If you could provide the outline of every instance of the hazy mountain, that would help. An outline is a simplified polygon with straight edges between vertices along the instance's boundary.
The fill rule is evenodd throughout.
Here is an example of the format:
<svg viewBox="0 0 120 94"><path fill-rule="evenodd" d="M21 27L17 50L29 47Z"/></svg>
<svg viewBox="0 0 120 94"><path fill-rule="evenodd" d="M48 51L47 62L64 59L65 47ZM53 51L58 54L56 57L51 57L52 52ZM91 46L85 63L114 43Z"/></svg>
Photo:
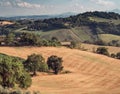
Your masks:
<svg viewBox="0 0 120 94"><path fill-rule="evenodd" d="M78 13L70 12L65 12L67 13L60 14L57 16L63 18L75 15Z"/></svg>
<svg viewBox="0 0 120 94"><path fill-rule="evenodd" d="M39 19L43 19L56 18L63 18L75 15L77 14L72 12L68 12L66 13L53 15L32 15L28 16L30 15L26 16L20 16L6 17L0 17L1 20L17 20L30 19L38 20Z"/></svg>
<svg viewBox="0 0 120 94"><path fill-rule="evenodd" d="M7 17L0 17L0 19L5 20L17 20L30 19L38 20L39 19L45 19L54 18L54 16L50 15L33 15L29 16L19 16Z"/></svg>
<svg viewBox="0 0 120 94"><path fill-rule="evenodd" d="M119 13L120 15L120 9L116 9L112 10L112 12Z"/></svg>

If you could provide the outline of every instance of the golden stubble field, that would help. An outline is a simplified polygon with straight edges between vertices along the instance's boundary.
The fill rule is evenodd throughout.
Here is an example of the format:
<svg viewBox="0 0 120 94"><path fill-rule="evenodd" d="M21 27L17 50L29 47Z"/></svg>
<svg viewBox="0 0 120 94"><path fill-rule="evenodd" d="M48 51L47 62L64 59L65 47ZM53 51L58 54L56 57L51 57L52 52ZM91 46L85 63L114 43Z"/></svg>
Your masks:
<svg viewBox="0 0 120 94"><path fill-rule="evenodd" d="M81 46L80 44L81 48L87 49L87 51L93 52L93 50L95 50L99 47L103 47L107 48L109 53L112 54L110 53L115 53L115 54L119 52L120 52L120 47L108 46L102 46L90 44L81 44Z"/></svg>
<svg viewBox="0 0 120 94"><path fill-rule="evenodd" d="M0 26L8 25L15 24L13 22L7 21L0 21Z"/></svg>
<svg viewBox="0 0 120 94"><path fill-rule="evenodd" d="M27 56L33 53L35 53L42 54L46 59L51 55L56 55L62 57L64 61L63 63L65 70L68 70L72 72L73 73L65 74L53 75L49 75L45 73L38 73L39 76L33 77L33 83L31 87L28 89L31 91L35 91L39 90L41 93L42 94L120 94L120 60L115 59L107 57L107 56L100 55L89 52L82 51L74 49L70 49L63 47L56 48L54 47L0 47L0 53L4 53L9 55L21 57L23 58L27 58Z"/></svg>

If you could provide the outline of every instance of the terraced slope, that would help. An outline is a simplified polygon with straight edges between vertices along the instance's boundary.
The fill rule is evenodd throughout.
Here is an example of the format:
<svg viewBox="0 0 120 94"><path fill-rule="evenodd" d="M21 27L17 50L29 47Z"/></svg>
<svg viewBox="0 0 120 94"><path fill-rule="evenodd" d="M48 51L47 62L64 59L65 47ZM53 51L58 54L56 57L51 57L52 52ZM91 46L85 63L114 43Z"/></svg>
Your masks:
<svg viewBox="0 0 120 94"><path fill-rule="evenodd" d="M48 75L44 73L39 73L39 76L35 77L33 77L33 85L28 89L31 90L40 90L41 92L41 94L74 94L120 94L120 60L115 59L111 58L105 56L92 53L78 50L70 49L62 47L58 48L50 47L0 47L0 52L3 53L10 55L17 56L25 58L29 55L33 53L37 53L41 54L46 58L51 55L57 55L63 57L64 62L63 62L65 69L70 71L73 72L68 74L52 75Z"/></svg>

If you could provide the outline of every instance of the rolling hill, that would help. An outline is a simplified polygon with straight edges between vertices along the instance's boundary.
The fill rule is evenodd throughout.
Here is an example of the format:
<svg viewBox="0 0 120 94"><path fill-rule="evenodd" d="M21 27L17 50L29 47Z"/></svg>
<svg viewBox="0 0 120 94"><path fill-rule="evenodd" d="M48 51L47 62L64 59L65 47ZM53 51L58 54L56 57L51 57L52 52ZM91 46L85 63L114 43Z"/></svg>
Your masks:
<svg viewBox="0 0 120 94"><path fill-rule="evenodd" d="M120 36L116 35L108 34L99 34L99 38L106 43L109 43L114 40L118 40L117 41L120 45Z"/></svg>
<svg viewBox="0 0 120 94"><path fill-rule="evenodd" d="M74 49L70 49L62 47L58 48L52 47L0 47L0 53L4 53L9 55L22 57L23 58L27 58L27 56L33 53L37 53L42 54L47 60L47 57L54 54L55 55L57 55L63 58L64 62L63 61L64 69L67 70L71 71L71 73L65 74L53 75L49 75L45 73L37 73L40 75L32 78L33 82L32 86L28 89L31 91L34 90L38 90L42 93L40 94L67 94L65 93L72 94L120 94L120 89L119 91L120 85L120 73L119 75L120 69L120 60L115 59L105 56L96 54L89 52L82 51Z"/></svg>
<svg viewBox="0 0 120 94"><path fill-rule="evenodd" d="M108 44L106 45L111 44L108 42L120 40L120 15L116 13L110 12L100 12L97 11L93 12L88 12L72 16L64 18L56 18L58 17L47 19L26 19L15 21L15 24L13 25L9 25L1 27L0 28L0 35L6 35L11 32L13 32L17 35L15 36L20 36L22 32L31 32L40 35L41 38L48 39L50 40L52 37L56 37L57 38L61 41L71 41L84 42L96 44L99 41L103 41L103 43ZM118 41L117 45L120 46L120 44ZM109 39L111 39L111 41L106 41ZM116 35L116 39L115 37Z"/></svg>

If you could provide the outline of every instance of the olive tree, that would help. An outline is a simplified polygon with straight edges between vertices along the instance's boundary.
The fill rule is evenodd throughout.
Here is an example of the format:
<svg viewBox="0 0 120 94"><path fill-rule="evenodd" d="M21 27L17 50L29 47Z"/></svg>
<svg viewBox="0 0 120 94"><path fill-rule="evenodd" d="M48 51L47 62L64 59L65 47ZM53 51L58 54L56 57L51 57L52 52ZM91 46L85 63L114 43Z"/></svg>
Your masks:
<svg viewBox="0 0 120 94"><path fill-rule="evenodd" d="M62 62L63 62L62 58L54 55L53 55L49 57L48 58L47 62L49 70L52 69L53 70L55 74L57 74L63 69Z"/></svg>
<svg viewBox="0 0 120 94"><path fill-rule="evenodd" d="M30 57L29 55L27 59L24 63L24 65L27 70L27 71L32 72L33 72L33 76L37 75L36 72L39 71L43 71L41 72L47 71L48 68L46 62L45 64L45 60L43 56L38 54L31 54Z"/></svg>

